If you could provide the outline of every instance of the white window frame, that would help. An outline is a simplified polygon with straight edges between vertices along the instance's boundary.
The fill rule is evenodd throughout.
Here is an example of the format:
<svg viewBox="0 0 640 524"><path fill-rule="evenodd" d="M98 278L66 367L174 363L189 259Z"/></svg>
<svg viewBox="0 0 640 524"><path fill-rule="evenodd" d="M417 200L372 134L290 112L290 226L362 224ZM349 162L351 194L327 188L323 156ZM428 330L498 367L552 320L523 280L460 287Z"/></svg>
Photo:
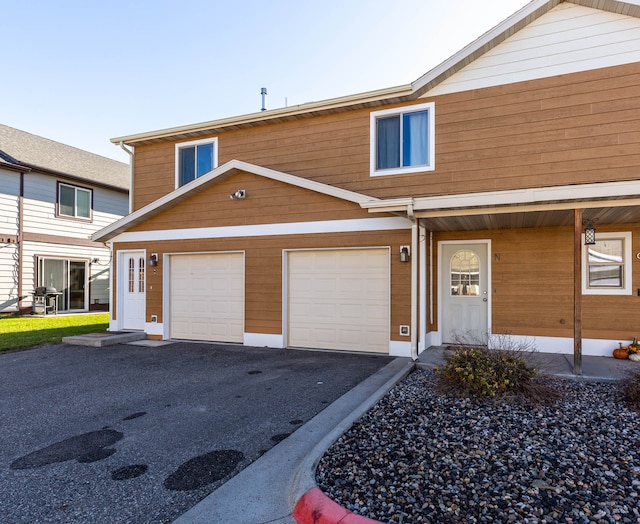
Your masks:
<svg viewBox="0 0 640 524"><path fill-rule="evenodd" d="M432 102L415 105L398 107L374 112L370 113L370 176L382 176L400 174L415 173L435 170L435 103ZM377 152L377 128L376 123L379 118L420 111L428 110L428 154L429 164L418 166L411 166L377 170L376 166Z"/></svg>
<svg viewBox="0 0 640 524"><path fill-rule="evenodd" d="M584 244L584 233L582 236L582 292L586 295L632 295L632 232L599 232L595 234L597 240L615 239L619 239L623 240L623 284L621 288L588 288L588 250L590 246Z"/></svg>
<svg viewBox="0 0 640 524"><path fill-rule="evenodd" d="M57 188L58 193L57 198L57 217L71 218L81 220L90 221L92 220L93 206L93 190L67 183L59 182ZM60 193L63 186L74 190L74 197L73 214L67 214L62 212L61 207L61 197ZM89 216L85 217L78 214L78 191L83 191L89 194Z"/></svg>
<svg viewBox="0 0 640 524"><path fill-rule="evenodd" d="M213 144L213 165L212 169L218 168L218 140L217 136L212 138L209 138L179 143L175 143L175 187L176 189L180 187L180 172L179 157L181 149L191 147L197 147L198 145ZM197 175L194 180L198 178Z"/></svg>

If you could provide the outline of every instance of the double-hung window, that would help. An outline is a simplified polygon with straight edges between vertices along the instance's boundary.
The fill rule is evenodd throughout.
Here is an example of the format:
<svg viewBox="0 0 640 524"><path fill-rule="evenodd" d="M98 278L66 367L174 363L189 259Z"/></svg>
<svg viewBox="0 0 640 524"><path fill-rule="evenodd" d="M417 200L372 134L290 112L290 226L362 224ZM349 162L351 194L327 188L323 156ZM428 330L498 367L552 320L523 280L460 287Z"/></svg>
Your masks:
<svg viewBox="0 0 640 524"><path fill-rule="evenodd" d="M597 233L595 245L583 245L583 294L620 294L627 295L632 294L631 285L631 232L621 233Z"/></svg>
<svg viewBox="0 0 640 524"><path fill-rule="evenodd" d="M176 144L176 187L179 187L190 182L214 169L217 165L217 138L193 141Z"/></svg>
<svg viewBox="0 0 640 524"><path fill-rule="evenodd" d="M84 219L91 219L92 199L92 190L62 183L58 183L58 216L70 217Z"/></svg>
<svg viewBox="0 0 640 524"><path fill-rule="evenodd" d="M371 135L371 175L376 176L392 174L410 173L433 170L435 166L434 157L435 147L434 118L435 114L434 103L426 103L417 105L373 112L370 117Z"/></svg>

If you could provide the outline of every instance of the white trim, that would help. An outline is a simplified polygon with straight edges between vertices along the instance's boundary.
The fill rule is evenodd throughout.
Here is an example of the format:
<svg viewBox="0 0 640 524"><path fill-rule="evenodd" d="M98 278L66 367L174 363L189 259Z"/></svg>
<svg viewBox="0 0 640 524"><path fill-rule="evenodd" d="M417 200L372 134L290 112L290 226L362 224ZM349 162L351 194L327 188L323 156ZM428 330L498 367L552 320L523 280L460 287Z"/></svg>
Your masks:
<svg viewBox="0 0 640 524"><path fill-rule="evenodd" d="M179 161L179 154L181 149L200 145L213 144L213 167L212 171L218 167L218 140L217 136L212 138L209 138L177 143L175 145L175 188L177 189L182 186L180 184ZM195 176L194 180L201 178L204 174L198 177L197 172L197 158L196 156ZM188 185L188 183L183 185Z"/></svg>
<svg viewBox="0 0 640 524"><path fill-rule="evenodd" d="M408 106L404 106L383 110L370 112L370 176L384 176L388 175L416 173L435 170L435 102L429 102L420 104ZM381 117L393 115L400 115L425 110L428 112L428 143L427 143L429 163L427 165L402 167L379 170L376 167L377 149L377 137L376 122Z"/></svg>
<svg viewBox="0 0 640 524"><path fill-rule="evenodd" d="M632 232L604 232L600 233L596 233L596 240L617 239L623 239L623 264L624 268L623 281L623 288L587 288L588 276L588 256L587 254L589 246L584 245L584 232L582 235L582 293L585 295L632 295Z"/></svg>
<svg viewBox="0 0 640 524"><path fill-rule="evenodd" d="M283 334L247 333L245 331L243 344L244 346L259 347L266 347L280 349L285 347Z"/></svg>
<svg viewBox="0 0 640 524"><path fill-rule="evenodd" d="M144 332L148 335L157 335L164 336L164 323L157 323L145 322L144 327Z"/></svg>
<svg viewBox="0 0 640 524"><path fill-rule="evenodd" d="M362 205L368 202L378 203L379 199L310 180L238 160L232 160L208 173L118 220L106 227L94 233L91 238L95 241L104 241L109 240L119 233L152 217L224 179L239 172L244 172L267 178L291 185Z"/></svg>
<svg viewBox="0 0 640 524"><path fill-rule="evenodd" d="M443 295L442 276L443 266L442 255L443 251L442 246L447 245L485 244L487 251L485 263L487 267L487 322L486 333L491 337L492 317L492 262L492 239L477 239L475 240L456 240L438 241L438 255L437 272L438 294L438 332L434 333L434 340L438 341L438 345L442 345L442 322L443 314L442 310L443 302Z"/></svg>
<svg viewBox="0 0 640 524"><path fill-rule="evenodd" d="M557 353L567 355L573 355L574 351L574 340L570 337L555 337L535 336L509 335L516 345L520 343L535 348L535 351L542 353ZM582 339L582 356L612 357L613 350L619 347L620 341L624 345L628 345L633 340L607 339ZM491 338L490 336L490 346L493 347Z"/></svg>
<svg viewBox="0 0 640 524"><path fill-rule="evenodd" d="M362 208L383 212L391 208L399 210L405 209L408 204L413 203L415 213L419 211L490 206L512 206L516 204L540 204L558 201L576 201L585 199L631 197L633 195L640 195L640 180L603 183L582 184L486 192L458 194L441 196L395 199L372 201L361 204Z"/></svg>
<svg viewBox="0 0 640 524"><path fill-rule="evenodd" d="M425 343L427 332L427 270L425 262L426 258L428 238L426 229L422 226L419 226L419 307L419 319L418 323L420 327L418 339L418 354L428 347Z"/></svg>
<svg viewBox="0 0 640 524"><path fill-rule="evenodd" d="M411 357L411 342L399 341L389 340L389 356L398 357Z"/></svg>
<svg viewBox="0 0 640 524"><path fill-rule="evenodd" d="M113 238L112 242L166 241L170 240L251 237L310 234L392 230L411 229L411 221L402 217L387 217L383 218L351 219L347 220L321 221L251 225L164 230L133 232L123 233Z"/></svg>

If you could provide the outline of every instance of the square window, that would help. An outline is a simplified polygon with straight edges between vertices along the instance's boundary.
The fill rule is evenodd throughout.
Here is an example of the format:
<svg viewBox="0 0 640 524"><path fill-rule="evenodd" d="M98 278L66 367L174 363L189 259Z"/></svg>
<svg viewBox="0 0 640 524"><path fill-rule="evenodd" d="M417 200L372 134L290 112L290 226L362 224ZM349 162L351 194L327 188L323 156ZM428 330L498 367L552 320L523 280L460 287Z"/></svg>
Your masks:
<svg viewBox="0 0 640 524"><path fill-rule="evenodd" d="M196 179L217 167L217 138L201 140L176 144L176 187L180 187Z"/></svg>
<svg viewBox="0 0 640 524"><path fill-rule="evenodd" d="M391 174L420 172L434 169L434 103L428 103L396 109L379 111L371 113L371 176L377 176Z"/></svg>
<svg viewBox="0 0 640 524"><path fill-rule="evenodd" d="M631 294L631 233L597 233L595 245L583 245L583 294Z"/></svg>
<svg viewBox="0 0 640 524"><path fill-rule="evenodd" d="M88 189L60 183L58 185L58 216L63 216L86 219L91 219L92 195L92 191Z"/></svg>

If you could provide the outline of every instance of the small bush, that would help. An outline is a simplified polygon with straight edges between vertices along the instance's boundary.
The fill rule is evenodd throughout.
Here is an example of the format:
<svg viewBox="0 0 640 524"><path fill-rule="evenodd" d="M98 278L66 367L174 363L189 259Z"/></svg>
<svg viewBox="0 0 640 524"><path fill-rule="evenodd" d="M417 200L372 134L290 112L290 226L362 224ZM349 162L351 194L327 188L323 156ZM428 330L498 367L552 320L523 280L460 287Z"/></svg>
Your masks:
<svg viewBox="0 0 640 524"><path fill-rule="evenodd" d="M640 372L636 371L618 382L618 397L624 402L628 404L629 408L636 411L640 411Z"/></svg>
<svg viewBox="0 0 640 524"><path fill-rule="evenodd" d="M453 353L445 357L445 364L437 368L437 373L442 384L445 388L466 396L473 396L494 397L508 392L516 394L525 392L525 388L538 374L537 370L528 366L526 360L517 355L504 350L496 350L478 347L461 348L453 349Z"/></svg>

